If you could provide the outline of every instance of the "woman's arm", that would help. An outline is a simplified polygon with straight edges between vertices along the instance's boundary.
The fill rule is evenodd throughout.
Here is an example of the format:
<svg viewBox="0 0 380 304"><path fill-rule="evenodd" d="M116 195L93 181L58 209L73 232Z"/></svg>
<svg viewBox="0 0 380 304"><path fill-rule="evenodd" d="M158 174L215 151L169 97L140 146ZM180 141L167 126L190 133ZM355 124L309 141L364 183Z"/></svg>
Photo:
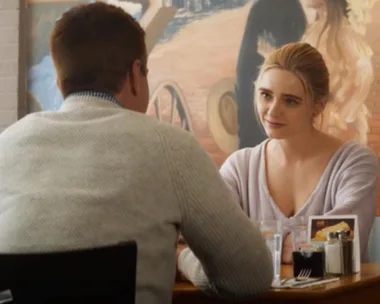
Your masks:
<svg viewBox="0 0 380 304"><path fill-rule="evenodd" d="M356 214L358 217L361 253L362 260L367 261L367 249L369 236L371 231L374 219L376 215L376 198L378 166L378 162L375 154L366 147L357 145L347 156L348 160L345 161L347 164L336 182L335 207L324 215L337 215Z"/></svg>

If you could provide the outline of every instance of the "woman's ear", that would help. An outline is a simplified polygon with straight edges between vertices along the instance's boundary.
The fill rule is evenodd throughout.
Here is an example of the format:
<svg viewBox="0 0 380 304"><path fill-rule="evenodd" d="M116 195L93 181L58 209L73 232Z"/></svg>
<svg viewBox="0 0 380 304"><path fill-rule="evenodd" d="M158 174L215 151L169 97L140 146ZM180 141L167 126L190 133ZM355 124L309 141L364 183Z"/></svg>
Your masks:
<svg viewBox="0 0 380 304"><path fill-rule="evenodd" d="M315 100L314 105L314 115L315 117L322 113L325 108L326 105L328 100L327 98L320 98L322 99Z"/></svg>

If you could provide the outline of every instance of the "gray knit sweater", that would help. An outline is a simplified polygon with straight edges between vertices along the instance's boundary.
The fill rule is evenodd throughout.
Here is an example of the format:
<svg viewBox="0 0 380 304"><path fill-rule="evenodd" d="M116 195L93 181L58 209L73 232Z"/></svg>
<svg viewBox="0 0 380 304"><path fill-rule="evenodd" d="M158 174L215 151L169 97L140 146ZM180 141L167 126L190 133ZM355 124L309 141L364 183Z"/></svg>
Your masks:
<svg viewBox="0 0 380 304"><path fill-rule="evenodd" d="M265 291L270 285L273 273L269 253L260 235L234 199L209 156L202 149L191 134L158 122L153 118L126 110L106 99L92 96L69 97L58 112L45 111L28 115L0 134L0 252L41 251L98 246L132 239L138 242L137 304L170 303L175 275L175 253L178 233L180 230L193 251L183 252L179 261L180 268L198 287L225 295L254 295Z"/></svg>

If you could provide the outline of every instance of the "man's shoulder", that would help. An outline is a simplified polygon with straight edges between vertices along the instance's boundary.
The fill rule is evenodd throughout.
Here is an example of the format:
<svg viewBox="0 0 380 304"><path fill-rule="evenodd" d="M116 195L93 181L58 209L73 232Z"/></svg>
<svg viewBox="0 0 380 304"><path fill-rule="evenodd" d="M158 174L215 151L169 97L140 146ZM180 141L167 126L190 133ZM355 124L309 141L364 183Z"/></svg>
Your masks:
<svg viewBox="0 0 380 304"><path fill-rule="evenodd" d="M38 118L38 113L31 113L18 120L4 129L0 134L0 138L9 136L10 135L16 132L16 133L23 130L25 132L29 130L36 123L34 123Z"/></svg>
<svg viewBox="0 0 380 304"><path fill-rule="evenodd" d="M132 112L129 111L129 115L133 117L133 119L136 123L141 125L142 129L146 129L150 132L153 132L161 136L166 136L171 137L168 139L180 140L184 138L186 140L190 138L194 138L193 133L187 131L178 126L169 123L164 121L160 121L158 118L144 114L140 113ZM124 121L128 124L127 120Z"/></svg>
<svg viewBox="0 0 380 304"><path fill-rule="evenodd" d="M128 132L129 134L133 134L138 137L143 141L147 142L148 141L153 145L159 145L167 153L175 153L186 150L190 153L191 149L199 152L201 148L196 138L194 133L187 131L179 126L170 124L160 120L155 117L139 113L128 112L125 116L119 117L118 121L123 125L120 127L119 132Z"/></svg>
<svg viewBox="0 0 380 304"><path fill-rule="evenodd" d="M165 123L159 123L155 128L156 133L170 148L181 147L190 149L191 147L196 148L201 148L196 138L194 133L185 130L179 127L173 126L169 124Z"/></svg>

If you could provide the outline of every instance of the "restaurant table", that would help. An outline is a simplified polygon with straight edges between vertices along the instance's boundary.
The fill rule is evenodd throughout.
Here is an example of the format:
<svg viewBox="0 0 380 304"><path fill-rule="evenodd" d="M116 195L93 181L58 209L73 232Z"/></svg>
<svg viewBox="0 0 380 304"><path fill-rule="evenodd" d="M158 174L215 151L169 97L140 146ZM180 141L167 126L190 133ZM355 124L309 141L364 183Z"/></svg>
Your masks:
<svg viewBox="0 0 380 304"><path fill-rule="evenodd" d="M380 303L380 264L362 264L360 273L352 275L342 276L340 280L320 286L301 289L271 289L266 293L257 298L247 301L232 301L209 296L199 290L188 282L176 282L173 291L173 304L216 304L255 303L285 304L289 303L295 304L304 303L311 304L318 303L329 304L333 303L335 304L342 303L346 304L357 303L361 304ZM282 265L281 272L283 278L292 277L292 266L288 265Z"/></svg>

